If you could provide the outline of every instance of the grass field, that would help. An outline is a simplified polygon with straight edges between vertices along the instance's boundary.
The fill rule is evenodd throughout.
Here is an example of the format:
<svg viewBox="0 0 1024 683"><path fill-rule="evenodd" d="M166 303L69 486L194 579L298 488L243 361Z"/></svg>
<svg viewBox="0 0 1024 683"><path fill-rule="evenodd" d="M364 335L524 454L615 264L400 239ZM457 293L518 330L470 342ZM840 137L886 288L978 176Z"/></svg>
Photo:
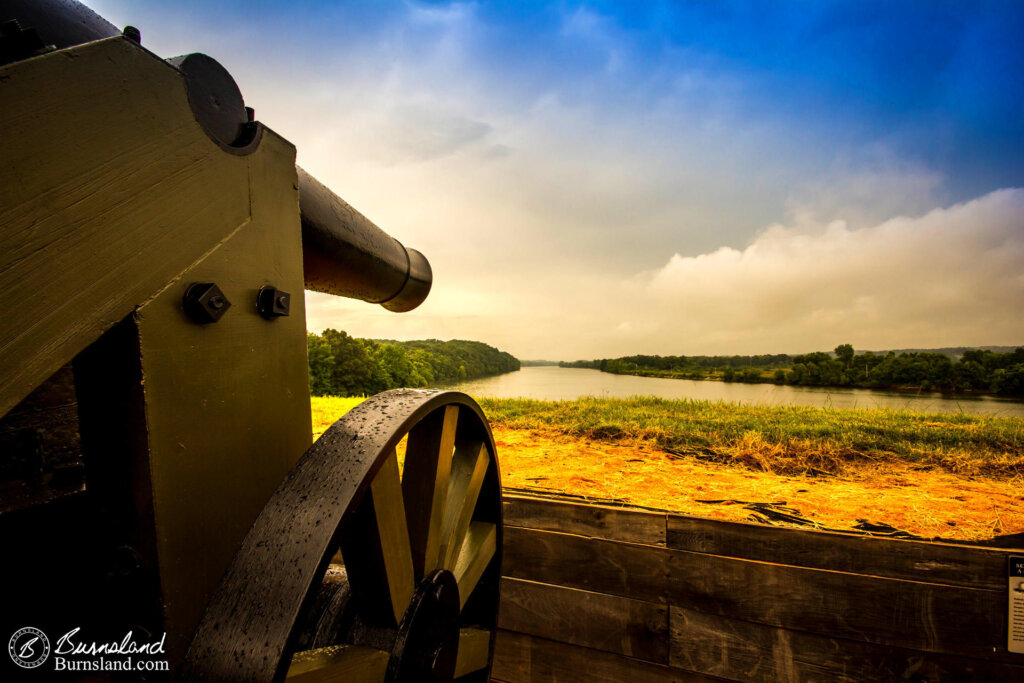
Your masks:
<svg viewBox="0 0 1024 683"><path fill-rule="evenodd" d="M630 399L584 399L554 402L523 399L483 399L479 401L493 426L504 487L652 507L716 519L764 522L755 508L759 505L802 516L805 522L824 528L857 529L860 522L881 523L927 538L978 540L1024 531L1024 419L875 410L849 410L775 406L765 407L643 397ZM314 432L318 434L362 399L313 398Z"/></svg>
<svg viewBox="0 0 1024 683"><path fill-rule="evenodd" d="M628 399L585 398L569 401L543 401L528 399L479 399L492 425L514 430L543 430L581 438L611 441L646 441L660 447L766 471L795 474L809 470L835 474L854 466L897 460L963 474L1003 478L1024 477L1024 419L953 414L932 414L882 409L849 410L790 406L750 406L731 403L637 397ZM363 399L357 398L313 397L314 432L320 434L327 425Z"/></svg>
<svg viewBox="0 0 1024 683"><path fill-rule="evenodd" d="M962 473L1008 478L1024 475L1024 420L1018 418L988 417L957 414L929 414L881 409L849 410L786 406L749 406L730 403L638 397L629 399L583 399L555 402L520 399L485 399L480 402L492 423L515 429L552 429L571 436L600 439L638 439L675 450L708 456L762 470L795 473L813 469L835 474L851 466L895 459Z"/></svg>

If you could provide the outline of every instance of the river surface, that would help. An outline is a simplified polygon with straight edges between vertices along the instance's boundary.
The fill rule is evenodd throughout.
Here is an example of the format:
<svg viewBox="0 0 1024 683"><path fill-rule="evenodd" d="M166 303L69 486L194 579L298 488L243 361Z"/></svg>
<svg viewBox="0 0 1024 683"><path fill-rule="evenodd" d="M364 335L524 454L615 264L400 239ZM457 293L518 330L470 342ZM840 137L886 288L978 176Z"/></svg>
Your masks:
<svg viewBox="0 0 1024 683"><path fill-rule="evenodd" d="M642 377L610 374L590 369L537 366L523 368L519 371L462 383L447 388L460 390L472 396L504 398L523 397L550 400L566 400L585 396L608 397L625 397L645 395L676 399L683 398L765 405L794 405L842 408L886 408L930 412L979 414L1024 417L1024 402L990 397L952 395L929 392L900 392L850 388L735 383Z"/></svg>

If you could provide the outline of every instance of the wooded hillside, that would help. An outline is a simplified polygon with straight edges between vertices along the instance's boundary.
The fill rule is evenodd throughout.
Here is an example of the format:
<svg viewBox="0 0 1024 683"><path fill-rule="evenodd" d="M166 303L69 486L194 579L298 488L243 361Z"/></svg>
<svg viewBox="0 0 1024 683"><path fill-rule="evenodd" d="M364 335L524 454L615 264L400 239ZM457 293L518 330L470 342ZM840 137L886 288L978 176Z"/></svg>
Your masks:
<svg viewBox="0 0 1024 683"><path fill-rule="evenodd" d="M520 362L513 356L481 342L462 340L421 340L404 342L355 338L345 332L328 328L320 335L308 332L307 339L311 392L315 395L357 396L369 395L397 387L425 387L519 370Z"/></svg>

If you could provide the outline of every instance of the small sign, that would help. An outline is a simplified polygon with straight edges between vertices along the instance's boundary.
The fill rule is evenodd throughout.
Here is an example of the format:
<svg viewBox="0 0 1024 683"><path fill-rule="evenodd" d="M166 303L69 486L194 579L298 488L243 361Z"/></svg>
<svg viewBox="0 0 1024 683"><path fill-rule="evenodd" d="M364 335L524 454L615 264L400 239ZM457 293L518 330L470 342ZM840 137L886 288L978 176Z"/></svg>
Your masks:
<svg viewBox="0 0 1024 683"><path fill-rule="evenodd" d="M1024 654L1024 556L1009 556L1009 590L1008 647L1009 652Z"/></svg>

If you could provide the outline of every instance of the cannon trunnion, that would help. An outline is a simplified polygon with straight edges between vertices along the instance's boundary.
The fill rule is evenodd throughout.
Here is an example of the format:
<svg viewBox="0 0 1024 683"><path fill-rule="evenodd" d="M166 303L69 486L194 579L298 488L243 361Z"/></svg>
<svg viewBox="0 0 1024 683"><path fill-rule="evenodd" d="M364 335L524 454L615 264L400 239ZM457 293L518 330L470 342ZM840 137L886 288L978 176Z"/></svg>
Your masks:
<svg viewBox="0 0 1024 683"><path fill-rule="evenodd" d="M302 289L324 290L406 312L426 299L432 277L427 259L386 234L296 165L294 146L255 119L227 71L205 54L162 60L142 47L138 30L118 31L79 4L51 1L0 4L5 29L0 60L0 284L6 304L0 331L0 542L5 543L3 628L32 624L56 636L78 626L95 641L118 639L127 631L165 637L171 676L192 680L319 680L338 675L366 681L487 680L496 625L501 539L500 481L493 440L481 409L462 393L397 390L368 399L312 444Z"/></svg>

